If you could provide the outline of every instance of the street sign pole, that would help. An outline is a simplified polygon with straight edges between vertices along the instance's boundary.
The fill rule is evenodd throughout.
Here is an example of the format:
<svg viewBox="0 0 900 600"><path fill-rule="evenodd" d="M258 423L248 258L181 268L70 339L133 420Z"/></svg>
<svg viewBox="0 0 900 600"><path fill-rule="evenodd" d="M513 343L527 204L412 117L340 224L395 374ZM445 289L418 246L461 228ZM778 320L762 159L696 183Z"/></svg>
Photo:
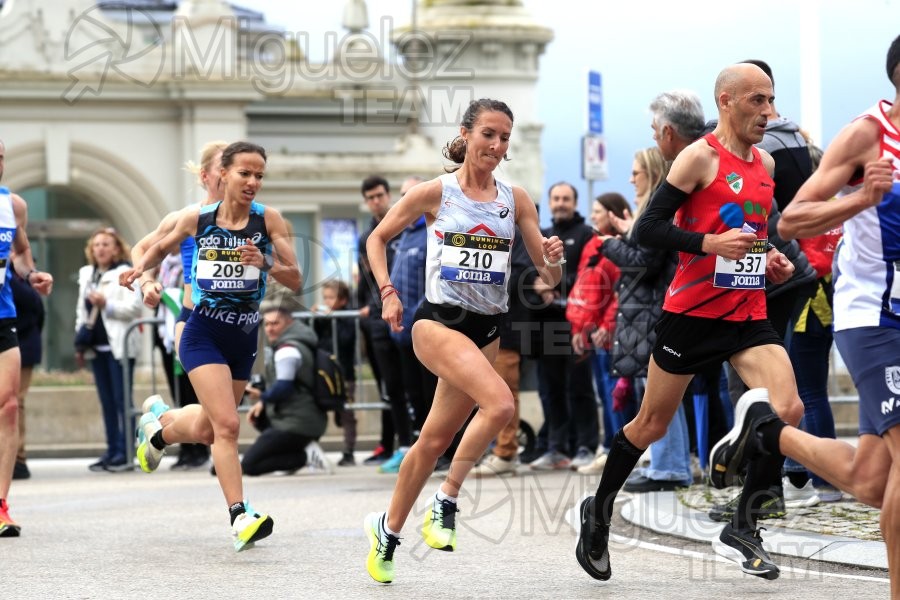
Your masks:
<svg viewBox="0 0 900 600"><path fill-rule="evenodd" d="M587 114L587 132L582 139L582 177L587 180L588 196L588 205L586 214L590 214L591 206L594 198L593 183L598 180L604 180L608 178L605 144L603 132L602 89L602 79L600 71L588 71L587 92L588 107Z"/></svg>

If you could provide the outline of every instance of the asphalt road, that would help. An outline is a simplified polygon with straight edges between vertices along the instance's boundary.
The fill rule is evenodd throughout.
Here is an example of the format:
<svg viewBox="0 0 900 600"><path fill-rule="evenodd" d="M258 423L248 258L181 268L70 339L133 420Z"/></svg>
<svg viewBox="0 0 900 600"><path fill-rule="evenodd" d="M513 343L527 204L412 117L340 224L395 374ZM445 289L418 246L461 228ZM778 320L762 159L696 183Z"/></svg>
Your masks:
<svg viewBox="0 0 900 600"><path fill-rule="evenodd" d="M360 525L366 513L386 508L396 476L376 474L371 467L340 468L335 475L270 476L245 479L245 493L257 510L268 512L276 521L273 535L246 552L233 552L224 502L216 482L206 471L172 473L168 457L158 473L89 473L86 459L29 460L33 479L15 483L10 497L12 515L24 527L21 538L0 539L0 554L4 583L0 598L22 599L77 598L239 599L260 598L620 598L741 598L764 594L769 598L825 597L888 598L889 590L884 573L830 567L826 573L804 563L785 568L780 580L769 582L742 574L733 564L717 560L706 545L683 543L632 527L616 527L627 543L612 543L613 579L598 583L583 573L574 558L575 536L564 514L585 493L593 490L598 480L568 473L528 474L513 478L467 482L467 494L460 502L458 551L449 554L426 548L417 534L425 508L419 507L407 525L397 556L397 580L388 586L372 582L363 567L368 548ZM436 489L439 479L430 479L421 500Z"/></svg>

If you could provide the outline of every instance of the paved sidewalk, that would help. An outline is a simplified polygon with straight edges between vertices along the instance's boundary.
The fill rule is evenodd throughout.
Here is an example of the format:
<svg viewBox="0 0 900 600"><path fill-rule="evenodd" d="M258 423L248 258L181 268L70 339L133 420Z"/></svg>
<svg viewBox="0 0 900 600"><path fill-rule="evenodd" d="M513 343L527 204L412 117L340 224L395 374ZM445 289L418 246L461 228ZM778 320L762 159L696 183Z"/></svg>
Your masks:
<svg viewBox="0 0 900 600"><path fill-rule="evenodd" d="M148 597L181 600L246 600L250 598L396 599L447 595L459 600L494 598L671 598L673 583L690 598L743 598L765 593L768 598L794 599L809 593L812 576L824 597L885 598L889 585L882 574L827 575L786 568L776 583L745 575L733 564L706 551L683 551L676 547L658 547L644 529L620 530L612 543L615 554L615 576L606 583L587 577L574 559L575 534L565 518L580 498L595 491L598 479L567 471L540 473L521 468L517 477L466 481L461 500L460 545L455 553L437 552L424 546L418 531L424 519L428 496L440 482L430 478L404 530L398 557L398 578L390 587L373 583L363 568L368 545L361 527L365 513L386 509L397 476L376 474L373 467L339 467L333 475L307 474L245 478L244 493L258 510L269 512L275 520L275 534L247 552L234 553L221 491L207 470L171 472L174 457L165 457L158 473L91 473L87 468L92 459L31 459L32 480L14 482L10 495L11 513L24 528L21 538L0 539L4 590L0 597L18 600L139 598ZM636 514L651 512L665 520L666 508L682 522L687 521L675 495L647 494L634 506ZM623 493L622 502L635 500Z"/></svg>
<svg viewBox="0 0 900 600"><path fill-rule="evenodd" d="M771 553L870 568L887 569L886 548L879 530L879 511L857 502L846 496L841 502L823 503L810 508L788 509L785 518L762 520L759 524L767 530L763 535L766 549ZM726 501L738 492L737 488L718 490L705 485L695 485L690 488L674 492L660 492L634 495L622 508L623 517L634 524L662 533L699 541L712 541L720 532L723 524L710 520L707 513L712 504Z"/></svg>

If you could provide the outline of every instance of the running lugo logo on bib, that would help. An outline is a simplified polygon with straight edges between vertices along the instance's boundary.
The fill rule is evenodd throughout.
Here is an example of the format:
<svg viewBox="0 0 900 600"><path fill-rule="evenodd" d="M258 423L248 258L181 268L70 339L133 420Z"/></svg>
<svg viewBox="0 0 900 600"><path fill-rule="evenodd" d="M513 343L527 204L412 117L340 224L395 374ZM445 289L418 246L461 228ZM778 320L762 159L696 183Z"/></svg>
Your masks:
<svg viewBox="0 0 900 600"><path fill-rule="evenodd" d="M201 290L209 292L250 292L258 290L259 286L260 272L258 267L241 264L241 252L237 250L216 248L217 249L208 248L198 252L197 268L195 281Z"/></svg>
<svg viewBox="0 0 900 600"><path fill-rule="evenodd" d="M440 275L442 279L462 283L504 285L509 262L511 242L510 238L504 238L463 233L445 233L441 256L441 266Z"/></svg>

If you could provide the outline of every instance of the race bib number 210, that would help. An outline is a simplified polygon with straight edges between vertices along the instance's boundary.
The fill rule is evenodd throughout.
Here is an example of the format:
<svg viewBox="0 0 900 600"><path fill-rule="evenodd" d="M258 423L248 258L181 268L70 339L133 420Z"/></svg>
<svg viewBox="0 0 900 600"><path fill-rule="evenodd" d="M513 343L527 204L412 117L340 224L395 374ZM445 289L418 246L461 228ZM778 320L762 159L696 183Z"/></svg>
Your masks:
<svg viewBox="0 0 900 600"><path fill-rule="evenodd" d="M441 254L441 262L440 277L445 280L466 283L504 285L509 262L511 239L463 233L444 233L444 242Z"/></svg>

